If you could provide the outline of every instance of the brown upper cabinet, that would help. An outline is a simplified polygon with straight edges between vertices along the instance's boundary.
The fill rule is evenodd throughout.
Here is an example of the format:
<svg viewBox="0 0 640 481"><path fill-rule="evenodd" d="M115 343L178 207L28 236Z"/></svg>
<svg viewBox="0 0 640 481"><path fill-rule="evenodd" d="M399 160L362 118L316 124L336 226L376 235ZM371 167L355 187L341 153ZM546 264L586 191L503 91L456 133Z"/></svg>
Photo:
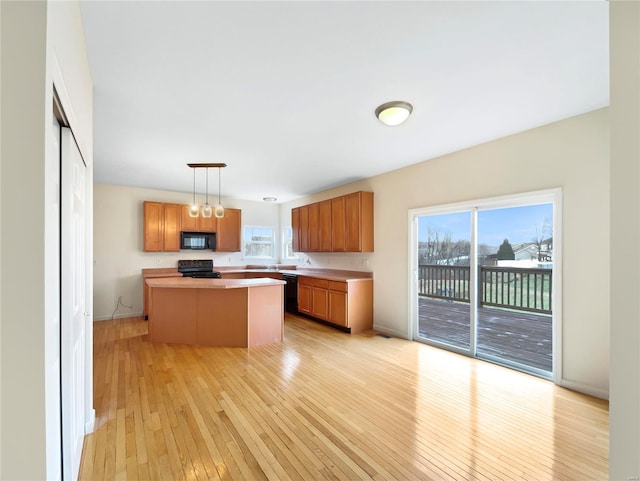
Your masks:
<svg viewBox="0 0 640 481"><path fill-rule="evenodd" d="M373 194L369 192L356 192L345 196L345 220L346 248L346 252L373 252Z"/></svg>
<svg viewBox="0 0 640 481"><path fill-rule="evenodd" d="M301 208L297 207L292 209L292 247L294 252L303 252L300 248L300 209Z"/></svg>
<svg viewBox="0 0 640 481"><path fill-rule="evenodd" d="M188 205L144 201L143 206L144 225L143 230L143 250L147 252L168 252L180 250L180 231L216 232L216 252L232 252L241 251L241 210L226 208L224 217L220 219L214 217L208 218L191 218L188 214Z"/></svg>
<svg viewBox="0 0 640 481"><path fill-rule="evenodd" d="M308 251L312 252L316 252L320 250L319 245L319 203L315 203L308 205Z"/></svg>
<svg viewBox="0 0 640 481"><path fill-rule="evenodd" d="M319 202L319 251L323 252L327 252L331 251L332 240L331 237L331 224L332 216L331 199Z"/></svg>
<svg viewBox="0 0 640 481"><path fill-rule="evenodd" d="M157 252L163 251L163 229L164 225L163 218L163 204L156 202L147 202L145 201L143 205L144 226L143 239L144 251Z"/></svg>
<svg viewBox="0 0 640 481"><path fill-rule="evenodd" d="M299 252L374 252L373 237L373 192L359 191L313 204L292 208L293 250Z"/></svg>
<svg viewBox="0 0 640 481"><path fill-rule="evenodd" d="M299 233L299 247L301 252L309 252L309 234L308 230L309 224L309 212L308 205L304 205L299 208L300 215L299 216L299 222L300 222L298 231Z"/></svg>
<svg viewBox="0 0 640 481"><path fill-rule="evenodd" d="M155 202L144 202L143 207L144 222L143 239L144 250L152 252L173 251L180 251L181 205Z"/></svg>
<svg viewBox="0 0 640 481"><path fill-rule="evenodd" d="M331 227L331 251L336 252L346 252L345 220L345 197L342 196L337 198L331 199L332 216Z"/></svg>
<svg viewBox="0 0 640 481"><path fill-rule="evenodd" d="M217 226L217 218L213 216L209 218L205 218L200 215L197 217L191 217L189 214L189 205L182 205L181 216L181 231L198 232L216 232Z"/></svg>
<svg viewBox="0 0 640 481"><path fill-rule="evenodd" d="M241 210L237 209L225 208L225 212L224 217L217 219L216 251L221 252L237 252L241 251Z"/></svg>

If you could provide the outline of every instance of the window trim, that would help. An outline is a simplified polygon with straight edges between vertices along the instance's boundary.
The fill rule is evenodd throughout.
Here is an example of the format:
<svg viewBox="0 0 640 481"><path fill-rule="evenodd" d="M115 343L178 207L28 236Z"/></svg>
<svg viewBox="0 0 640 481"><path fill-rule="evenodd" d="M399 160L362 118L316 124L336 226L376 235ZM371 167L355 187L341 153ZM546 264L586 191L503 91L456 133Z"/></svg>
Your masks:
<svg viewBox="0 0 640 481"><path fill-rule="evenodd" d="M282 229L281 236L282 241L281 244L281 259L286 260L298 260L293 249L293 230L292 226L287 226ZM287 256L287 246L290 238L291 250L292 256Z"/></svg>

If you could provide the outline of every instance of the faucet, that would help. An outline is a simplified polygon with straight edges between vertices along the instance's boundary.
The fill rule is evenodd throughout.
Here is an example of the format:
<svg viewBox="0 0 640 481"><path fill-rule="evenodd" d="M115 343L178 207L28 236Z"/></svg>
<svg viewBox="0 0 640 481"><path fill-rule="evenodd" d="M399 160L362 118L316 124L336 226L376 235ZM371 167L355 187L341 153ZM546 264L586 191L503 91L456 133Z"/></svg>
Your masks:
<svg viewBox="0 0 640 481"><path fill-rule="evenodd" d="M277 264L270 264L272 265L268 265L267 268L269 270L273 270L277 271L278 269L278 268Z"/></svg>

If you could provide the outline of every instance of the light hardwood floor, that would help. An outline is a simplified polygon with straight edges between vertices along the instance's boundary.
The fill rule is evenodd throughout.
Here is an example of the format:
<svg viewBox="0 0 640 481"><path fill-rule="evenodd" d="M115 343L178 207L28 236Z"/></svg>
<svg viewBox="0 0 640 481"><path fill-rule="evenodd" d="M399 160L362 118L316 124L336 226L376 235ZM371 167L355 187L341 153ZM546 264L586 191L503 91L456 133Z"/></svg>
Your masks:
<svg viewBox="0 0 640 481"><path fill-rule="evenodd" d="M96 322L94 328L96 430L85 439L80 480L124 479L179 480L239 479L254 480L318 479L497 480L606 480L608 463L608 402L557 387L550 382L414 342L369 334L349 335L308 320L287 315L284 343L254 348L218 348L155 344L147 341L147 323L140 318Z"/></svg>

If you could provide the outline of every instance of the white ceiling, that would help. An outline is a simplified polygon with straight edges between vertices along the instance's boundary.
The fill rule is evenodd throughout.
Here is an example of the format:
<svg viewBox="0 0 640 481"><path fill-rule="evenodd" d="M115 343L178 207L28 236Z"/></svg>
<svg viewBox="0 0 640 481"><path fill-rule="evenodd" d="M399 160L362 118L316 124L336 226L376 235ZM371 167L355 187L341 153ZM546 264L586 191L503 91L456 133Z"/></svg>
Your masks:
<svg viewBox="0 0 640 481"><path fill-rule="evenodd" d="M222 195L253 201L270 195L284 201L385 172L608 105L608 4L603 1L569 2L366 2L288 2L82 1L81 5L94 86L95 182L191 192L193 178L187 162L225 162L229 166L222 170ZM394 99L413 103L414 112L406 123L395 128L382 125L373 115L377 105ZM197 172L198 191L204 191L204 171ZM210 192L217 193L217 172L212 171Z"/></svg>

